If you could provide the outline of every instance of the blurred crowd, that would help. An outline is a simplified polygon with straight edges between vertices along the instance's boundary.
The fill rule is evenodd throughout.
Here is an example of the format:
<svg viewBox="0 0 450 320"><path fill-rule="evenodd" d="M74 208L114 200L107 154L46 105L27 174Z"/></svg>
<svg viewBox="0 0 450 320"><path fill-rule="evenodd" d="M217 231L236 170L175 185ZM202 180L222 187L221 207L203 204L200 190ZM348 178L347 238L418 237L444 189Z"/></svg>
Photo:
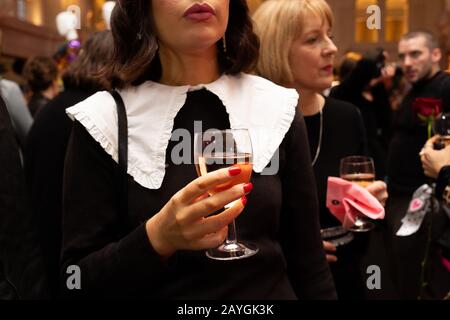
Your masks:
<svg viewBox="0 0 450 320"><path fill-rule="evenodd" d="M212 9L184 0L195 8L179 16L190 19L187 24L171 22L168 10L183 10L155 0L152 15L148 14L146 1L122 2L114 9L111 20L112 31L98 32L82 43L73 38L51 57L36 56L15 64L15 82L0 74L0 299L55 299L74 297L68 288L67 266L77 264L86 272L80 296L97 297L125 296L130 297L320 299L450 299L450 144L435 145L450 133L432 126L450 111L450 74L441 69L442 55L434 34L422 29L406 33L398 43L398 55L391 56L382 47L365 52L347 51L338 62L338 50L332 38L333 24L338 24L325 0L266 0L250 18L246 1L210 1L215 17L209 18ZM281 168L274 181L255 171L243 194L230 190L208 197L215 203L205 203L207 196L195 193L203 186L225 181L221 175L179 179L185 173L167 159L148 163L163 171L159 185L151 174L146 177L151 187L141 182L147 159L161 158L161 149L167 155L173 146L158 125L165 123L169 131L190 127L195 119L221 129L258 122L275 136L282 132L280 141L255 148L264 151L272 144L280 148ZM375 221L375 228L365 233L346 230L327 205L328 177L338 177L341 158L360 154L374 159L375 178L366 189L385 209L385 219ZM261 246L257 262L217 262L213 264L197 251L216 246L226 237L228 223L244 209L235 205L217 215L223 220L211 221L211 209L222 201L244 197L247 215L260 222L243 221L241 232ZM116 128L108 125L117 121L116 106L108 92L115 90L124 98L128 125L127 226L112 218L121 213L114 210L116 163L122 146L111 142L117 140ZM371 290L366 284L368 265L381 267L381 290ZM254 101L280 101L273 109L260 102L269 111L255 112L251 105ZM214 271L223 273L226 284L208 283ZM211 21L211 32L206 33L195 26ZM252 112L233 111L233 103ZM250 288L241 293L237 283ZM241 88L258 88L242 94ZM171 226L169 216L181 225ZM218 106L207 113L204 106ZM203 284L191 292L185 288ZM229 14L228 25L220 19ZM255 129L254 137L265 138ZM194 229L204 224L207 231ZM112 290L109 277L116 279ZM407 227L416 231L401 233Z"/></svg>

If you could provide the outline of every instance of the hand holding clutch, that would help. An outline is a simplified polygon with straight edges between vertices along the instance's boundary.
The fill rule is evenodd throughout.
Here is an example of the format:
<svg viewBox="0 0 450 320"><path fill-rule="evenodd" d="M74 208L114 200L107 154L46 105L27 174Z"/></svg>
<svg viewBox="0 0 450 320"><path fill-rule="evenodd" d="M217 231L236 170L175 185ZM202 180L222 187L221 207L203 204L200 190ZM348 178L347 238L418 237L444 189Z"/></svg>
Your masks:
<svg viewBox="0 0 450 320"><path fill-rule="evenodd" d="M365 216L371 219L383 219L385 215L385 210L381 203L366 189L356 184L337 177L328 177L327 198L326 205L331 212L342 224L344 228L349 228L354 225L357 216Z"/></svg>

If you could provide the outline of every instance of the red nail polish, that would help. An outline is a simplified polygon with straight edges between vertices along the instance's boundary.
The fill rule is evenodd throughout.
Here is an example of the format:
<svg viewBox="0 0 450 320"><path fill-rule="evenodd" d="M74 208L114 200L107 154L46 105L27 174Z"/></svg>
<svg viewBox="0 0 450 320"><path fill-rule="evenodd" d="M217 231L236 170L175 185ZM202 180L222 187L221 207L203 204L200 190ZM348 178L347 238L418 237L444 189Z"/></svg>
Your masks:
<svg viewBox="0 0 450 320"><path fill-rule="evenodd" d="M241 172L242 171L240 167L232 167L228 169L230 176L235 176L240 174Z"/></svg>
<svg viewBox="0 0 450 320"><path fill-rule="evenodd" d="M253 184L251 183L246 183L243 187L245 193L246 193L250 192L253 188Z"/></svg>
<svg viewBox="0 0 450 320"><path fill-rule="evenodd" d="M247 198L244 196L240 198L242 199L241 200L244 206L245 206L247 202Z"/></svg>

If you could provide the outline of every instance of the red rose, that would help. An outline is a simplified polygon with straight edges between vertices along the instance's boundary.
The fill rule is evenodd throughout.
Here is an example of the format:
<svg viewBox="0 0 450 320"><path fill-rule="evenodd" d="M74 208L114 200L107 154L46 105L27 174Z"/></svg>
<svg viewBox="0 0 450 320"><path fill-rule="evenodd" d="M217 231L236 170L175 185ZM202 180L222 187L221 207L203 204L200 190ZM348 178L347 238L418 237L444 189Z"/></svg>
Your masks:
<svg viewBox="0 0 450 320"><path fill-rule="evenodd" d="M435 117L441 113L442 107L442 101L441 99L429 98L416 98L414 102L412 104L413 110L419 115L426 118L433 116Z"/></svg>
<svg viewBox="0 0 450 320"><path fill-rule="evenodd" d="M431 136L432 130L432 124L436 117L441 113L442 109L442 100L433 98L416 98L412 105L413 110L417 113L418 118L425 122L427 124L428 140Z"/></svg>

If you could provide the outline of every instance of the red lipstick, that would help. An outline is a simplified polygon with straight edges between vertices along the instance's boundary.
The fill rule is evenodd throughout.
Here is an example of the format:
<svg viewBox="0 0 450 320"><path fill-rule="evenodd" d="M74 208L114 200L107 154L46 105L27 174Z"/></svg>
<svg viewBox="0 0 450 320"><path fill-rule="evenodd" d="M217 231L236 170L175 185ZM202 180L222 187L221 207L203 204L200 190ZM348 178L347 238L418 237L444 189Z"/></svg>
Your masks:
<svg viewBox="0 0 450 320"><path fill-rule="evenodd" d="M205 21L215 15L215 11L209 4L205 3L201 4L197 3L187 9L183 16L184 17L191 20L198 21Z"/></svg>

